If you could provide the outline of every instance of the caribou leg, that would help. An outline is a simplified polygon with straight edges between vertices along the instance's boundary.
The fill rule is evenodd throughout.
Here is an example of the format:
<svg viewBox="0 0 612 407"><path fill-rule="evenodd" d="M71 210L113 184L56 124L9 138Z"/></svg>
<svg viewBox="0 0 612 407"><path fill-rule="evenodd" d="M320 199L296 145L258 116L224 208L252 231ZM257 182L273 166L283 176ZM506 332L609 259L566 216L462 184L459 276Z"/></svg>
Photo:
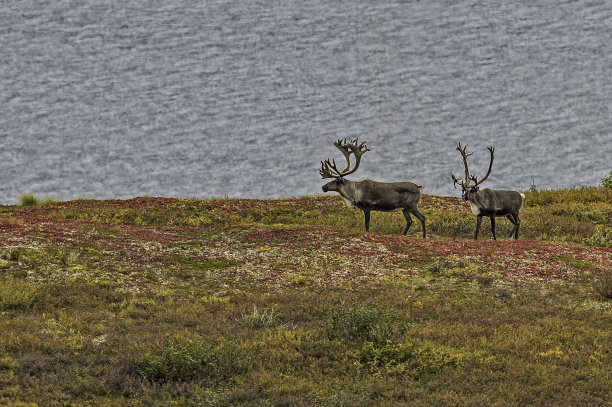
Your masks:
<svg viewBox="0 0 612 407"><path fill-rule="evenodd" d="M412 223L412 218L411 218L409 209L405 208L404 208L402 212L406 220L406 226L404 230L403 234L406 235Z"/></svg>
<svg viewBox="0 0 612 407"><path fill-rule="evenodd" d="M495 227L495 215L491 215L491 229L493 237L493 240L496 240Z"/></svg>
<svg viewBox="0 0 612 407"><path fill-rule="evenodd" d="M518 213L516 214L512 214L515 220L515 240L519 239L518 238L519 227L521 222L519 218L518 217Z"/></svg>
<svg viewBox="0 0 612 407"><path fill-rule="evenodd" d="M370 223L370 210L365 210L365 209L363 210L365 217L365 230L368 231L369 231Z"/></svg>
<svg viewBox="0 0 612 407"><path fill-rule="evenodd" d="M477 220L475 234L474 238L477 240L478 235L482 220L482 215L477 215Z"/></svg>
<svg viewBox="0 0 612 407"><path fill-rule="evenodd" d="M511 222L513 226L511 229L509 235L508 233L508 237L512 237L515 233L518 226L517 222L514 217L514 214L509 214L505 216L507 217L507 219Z"/></svg>
<svg viewBox="0 0 612 407"><path fill-rule="evenodd" d="M416 218L420 220L421 224L422 224L423 238L426 238L426 234L425 217L416 209L409 210Z"/></svg>

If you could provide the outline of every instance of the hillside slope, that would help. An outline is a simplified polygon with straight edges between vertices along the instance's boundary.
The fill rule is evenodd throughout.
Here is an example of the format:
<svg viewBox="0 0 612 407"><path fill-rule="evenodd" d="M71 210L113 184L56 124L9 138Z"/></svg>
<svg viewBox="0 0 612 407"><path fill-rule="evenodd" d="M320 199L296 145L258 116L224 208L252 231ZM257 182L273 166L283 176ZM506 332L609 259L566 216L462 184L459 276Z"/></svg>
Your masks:
<svg viewBox="0 0 612 407"><path fill-rule="evenodd" d="M32 402L41 405L117 405L161 403L193 406L236 405L322 406L351 405L609 405L612 356L612 196L604 187L558 191L529 192L523 208L520 240L491 240L486 221L479 242L471 239L476 219L460 199L425 195L420 206L428 221L428 240L420 239L420 226L414 223L407 237L400 236L404 218L398 213L373 213L371 233L364 232L362 213L346 207L338 197L322 196L275 200L139 198L119 201L80 200L25 207L0 207L0 403ZM511 226L501 220L499 230Z"/></svg>

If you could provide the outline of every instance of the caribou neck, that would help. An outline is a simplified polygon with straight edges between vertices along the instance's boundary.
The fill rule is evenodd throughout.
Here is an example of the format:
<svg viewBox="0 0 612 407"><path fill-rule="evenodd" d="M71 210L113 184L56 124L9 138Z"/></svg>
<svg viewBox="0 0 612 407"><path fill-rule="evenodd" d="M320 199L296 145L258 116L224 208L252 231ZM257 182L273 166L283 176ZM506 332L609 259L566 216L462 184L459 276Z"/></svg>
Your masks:
<svg viewBox="0 0 612 407"><path fill-rule="evenodd" d="M351 206L356 206L361 201L362 197L362 191L358 186L359 182L344 179L344 181L339 187L337 192L341 195L345 202Z"/></svg>

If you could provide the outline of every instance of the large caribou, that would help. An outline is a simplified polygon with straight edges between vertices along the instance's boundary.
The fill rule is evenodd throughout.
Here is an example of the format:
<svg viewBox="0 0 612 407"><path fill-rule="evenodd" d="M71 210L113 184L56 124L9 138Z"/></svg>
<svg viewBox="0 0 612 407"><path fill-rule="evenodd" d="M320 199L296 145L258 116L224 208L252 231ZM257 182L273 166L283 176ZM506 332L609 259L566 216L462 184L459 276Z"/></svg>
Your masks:
<svg viewBox="0 0 612 407"><path fill-rule="evenodd" d="M518 235L520 220L518 216L524 194L515 191L483 189L479 191L479 185L488 178L491 172L494 156L494 146L487 147L490 153L490 161L488 170L485 176L479 180L469 172L467 158L473 153L466 153L467 145L462 148L460 142L456 149L461 153L465 170L465 180L459 180L451 173L455 188L458 183L462 188L462 198L470 203L471 210L477 218L476 228L474 238L477 239L483 215L491 218L491 229L494 241L496 240L495 227L495 217L506 216L513 225L509 235L510 238L514 233L514 238L518 240ZM470 185L470 180L475 183Z"/></svg>
<svg viewBox="0 0 612 407"><path fill-rule="evenodd" d="M411 214L418 218L422 225L422 236L426 238L425 218L418 210L417 205L419 201L422 187L410 182L402 182L386 183L367 180L357 182L348 180L343 177L355 172L359 166L362 155L369 150L363 141L360 145L357 139L352 141L338 140L333 144L343 153L348 165L342 170L338 170L335 161L326 160L321 162L320 174L322 178L335 178L322 187L323 192L334 191L339 193L347 203L362 210L365 216L365 230L369 231L371 211L387 211L402 210L407 223L403 233L406 234L412 223ZM351 153L355 158L355 164L351 169Z"/></svg>

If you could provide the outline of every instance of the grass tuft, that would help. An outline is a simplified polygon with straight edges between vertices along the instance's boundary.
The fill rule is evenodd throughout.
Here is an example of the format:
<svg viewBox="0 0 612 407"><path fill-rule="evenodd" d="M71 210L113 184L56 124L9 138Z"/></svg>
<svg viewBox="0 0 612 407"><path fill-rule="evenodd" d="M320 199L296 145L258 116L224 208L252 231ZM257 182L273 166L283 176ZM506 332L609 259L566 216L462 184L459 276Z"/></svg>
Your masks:
<svg viewBox="0 0 612 407"><path fill-rule="evenodd" d="M274 326L278 324L280 320L280 316L275 308L268 308L259 309L253 304L253 312L243 312L241 315L241 321L248 327L252 329L267 328Z"/></svg>
<svg viewBox="0 0 612 407"><path fill-rule="evenodd" d="M47 197L43 199L36 197L33 194L25 193L19 197L18 205L27 207L30 206L34 206L51 204L56 202L53 198Z"/></svg>

